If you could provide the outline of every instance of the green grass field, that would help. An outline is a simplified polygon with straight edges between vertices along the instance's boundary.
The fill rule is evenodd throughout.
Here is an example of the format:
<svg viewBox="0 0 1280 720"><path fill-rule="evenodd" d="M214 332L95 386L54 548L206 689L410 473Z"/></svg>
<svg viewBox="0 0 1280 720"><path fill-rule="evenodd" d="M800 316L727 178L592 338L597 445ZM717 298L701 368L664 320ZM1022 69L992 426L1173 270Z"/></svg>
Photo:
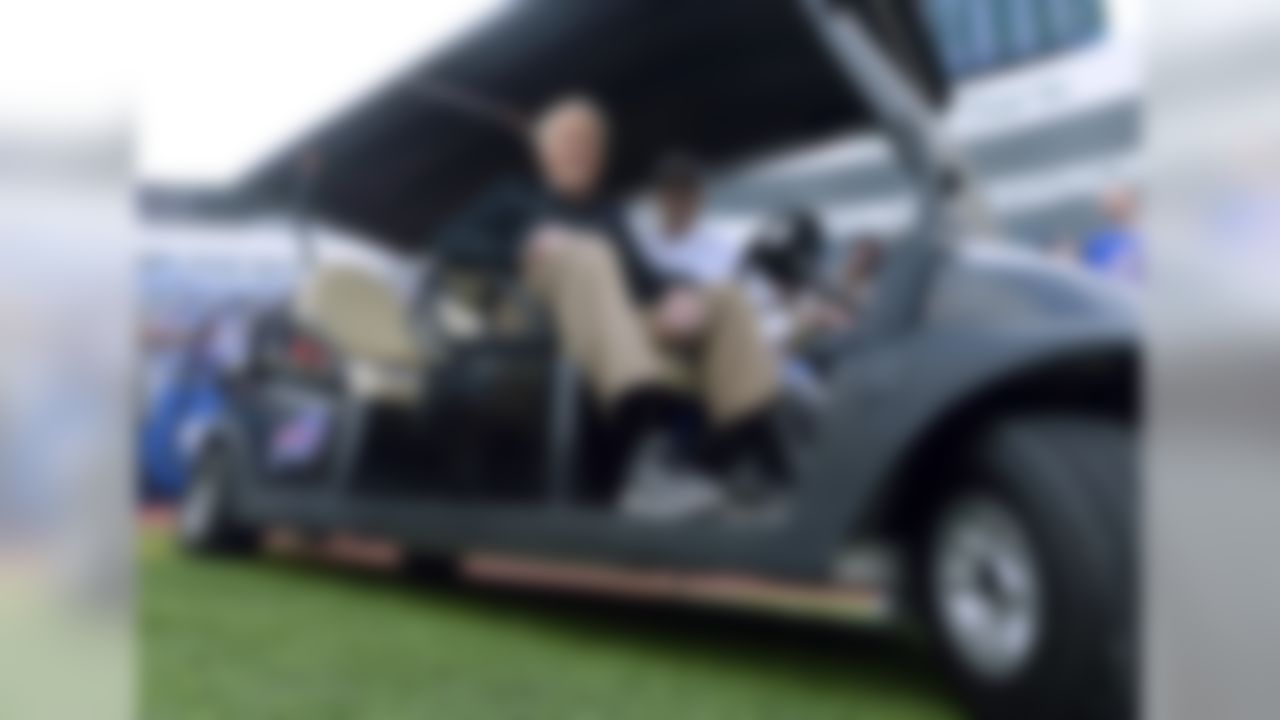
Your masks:
<svg viewBox="0 0 1280 720"><path fill-rule="evenodd" d="M422 589L393 578L275 559L238 562L189 560L173 550L165 536L148 532L142 542L141 617L142 716L150 720L534 720L822 719L941 720L960 716L918 648L900 638L877 633L731 613L486 588Z"/></svg>

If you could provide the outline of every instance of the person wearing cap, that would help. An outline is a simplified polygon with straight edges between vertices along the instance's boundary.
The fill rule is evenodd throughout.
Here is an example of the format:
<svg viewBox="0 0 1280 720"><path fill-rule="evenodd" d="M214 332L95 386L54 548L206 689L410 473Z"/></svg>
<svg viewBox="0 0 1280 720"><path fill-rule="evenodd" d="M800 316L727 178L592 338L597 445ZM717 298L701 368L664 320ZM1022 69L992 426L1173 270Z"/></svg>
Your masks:
<svg viewBox="0 0 1280 720"><path fill-rule="evenodd" d="M704 186L702 172L695 158L682 154L669 154L659 164L653 180L654 212L638 221L636 235L642 255L654 270L669 282L700 287L725 286L733 281L741 261L741 251L704 217Z"/></svg>

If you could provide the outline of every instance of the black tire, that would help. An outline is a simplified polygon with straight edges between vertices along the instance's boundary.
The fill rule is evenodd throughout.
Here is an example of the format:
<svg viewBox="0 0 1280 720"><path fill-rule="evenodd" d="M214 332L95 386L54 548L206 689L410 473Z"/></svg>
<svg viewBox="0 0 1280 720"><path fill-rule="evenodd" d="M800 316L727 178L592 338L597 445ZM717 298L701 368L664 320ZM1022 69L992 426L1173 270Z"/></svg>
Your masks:
<svg viewBox="0 0 1280 720"><path fill-rule="evenodd" d="M211 556L243 556L255 553L259 545L259 533L237 516L233 495L232 480L236 468L234 455L222 444L213 444L203 451L193 465L192 473L180 503L177 525L178 538L183 548L190 553Z"/></svg>
<svg viewBox="0 0 1280 720"><path fill-rule="evenodd" d="M1008 417L993 424L980 434L973 454L955 464L958 476L937 503L913 553L916 584L924 616L947 669L979 719L1120 720L1135 717L1136 464L1132 427L1119 420L1069 415ZM992 555L989 572L980 570L983 553Z"/></svg>

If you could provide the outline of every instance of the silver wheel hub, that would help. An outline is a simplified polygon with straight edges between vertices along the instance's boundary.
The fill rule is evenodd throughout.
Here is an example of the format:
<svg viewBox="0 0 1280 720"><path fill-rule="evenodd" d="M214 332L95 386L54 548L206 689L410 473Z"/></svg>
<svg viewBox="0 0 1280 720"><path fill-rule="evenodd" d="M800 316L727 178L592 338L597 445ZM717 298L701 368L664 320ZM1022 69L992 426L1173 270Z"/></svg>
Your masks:
<svg viewBox="0 0 1280 720"><path fill-rule="evenodd" d="M1043 620L1042 582L1030 539L1022 523L1006 505L993 498L974 496L954 504L942 517L932 557L933 601L948 639L970 669L994 682L1014 676L1030 660L1041 637Z"/></svg>

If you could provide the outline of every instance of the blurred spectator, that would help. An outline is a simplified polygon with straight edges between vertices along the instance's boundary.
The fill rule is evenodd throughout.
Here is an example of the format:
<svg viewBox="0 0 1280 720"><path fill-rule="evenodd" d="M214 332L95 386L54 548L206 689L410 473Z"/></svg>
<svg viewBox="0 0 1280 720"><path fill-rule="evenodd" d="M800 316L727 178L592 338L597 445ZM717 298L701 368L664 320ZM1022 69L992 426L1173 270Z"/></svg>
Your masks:
<svg viewBox="0 0 1280 720"><path fill-rule="evenodd" d="M1137 225L1138 199L1136 194L1129 188L1116 188L1106 194L1101 201L1101 210L1105 219L1102 225L1085 239L1082 256L1085 266L1101 274L1118 279L1135 282L1142 277L1142 239Z"/></svg>
<svg viewBox="0 0 1280 720"><path fill-rule="evenodd" d="M737 270L740 254L735 246L703 218L704 187L701 169L692 157L673 153L662 160L655 175L656 215L641 225L637 235L643 255L655 270L674 282L698 286L722 285L730 281Z"/></svg>

